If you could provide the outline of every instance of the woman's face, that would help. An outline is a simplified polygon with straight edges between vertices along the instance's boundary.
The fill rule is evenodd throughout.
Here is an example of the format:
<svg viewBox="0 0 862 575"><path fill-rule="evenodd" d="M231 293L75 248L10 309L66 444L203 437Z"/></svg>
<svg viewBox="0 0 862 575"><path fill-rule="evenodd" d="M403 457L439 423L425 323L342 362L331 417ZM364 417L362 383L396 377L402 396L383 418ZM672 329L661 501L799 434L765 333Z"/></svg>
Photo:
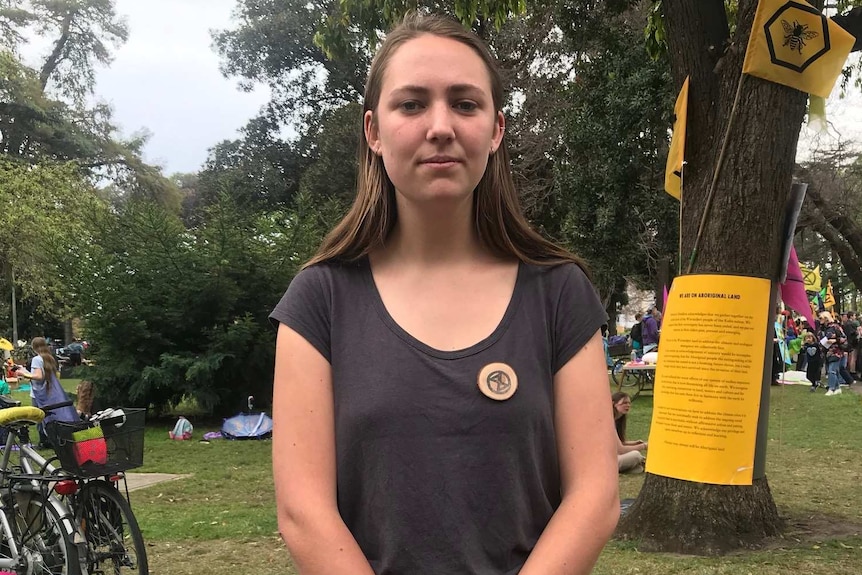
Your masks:
<svg viewBox="0 0 862 575"><path fill-rule="evenodd" d="M408 199L421 202L431 200L469 197L483 176L491 153L496 151L503 137L504 121L502 114L496 111L492 97L490 76L481 58L469 47L455 40L431 35L424 35L402 44L391 56L383 76L380 99L376 110L367 112L364 119L367 140L372 150L382 157L387 174L398 192Z"/></svg>
<svg viewBox="0 0 862 575"><path fill-rule="evenodd" d="M616 411L622 415L626 415L630 411L631 405L631 399L628 397L623 397L614 404Z"/></svg>

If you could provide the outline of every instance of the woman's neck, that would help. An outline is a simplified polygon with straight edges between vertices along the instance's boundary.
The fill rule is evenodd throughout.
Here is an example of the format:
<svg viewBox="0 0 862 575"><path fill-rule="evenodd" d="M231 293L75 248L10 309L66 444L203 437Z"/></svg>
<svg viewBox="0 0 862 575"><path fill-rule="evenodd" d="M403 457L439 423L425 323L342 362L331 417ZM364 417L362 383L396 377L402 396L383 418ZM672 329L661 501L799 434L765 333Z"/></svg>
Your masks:
<svg viewBox="0 0 862 575"><path fill-rule="evenodd" d="M474 263L480 260L488 259L488 254L478 235L474 219L472 201L465 200L455 205L429 202L423 206L408 205L404 202L399 202L397 223L377 256L378 259L403 264L415 264L423 267L464 263Z"/></svg>

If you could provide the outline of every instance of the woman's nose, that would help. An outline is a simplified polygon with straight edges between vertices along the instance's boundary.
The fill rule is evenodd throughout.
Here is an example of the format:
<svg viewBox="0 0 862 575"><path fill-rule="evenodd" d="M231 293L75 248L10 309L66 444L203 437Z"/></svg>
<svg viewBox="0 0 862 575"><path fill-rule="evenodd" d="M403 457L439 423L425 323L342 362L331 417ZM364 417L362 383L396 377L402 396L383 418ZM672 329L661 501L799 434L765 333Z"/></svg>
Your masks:
<svg viewBox="0 0 862 575"><path fill-rule="evenodd" d="M428 124L427 139L432 141L439 140L450 140L454 138L454 124L452 115L452 111L448 103L440 102L430 106L428 114Z"/></svg>

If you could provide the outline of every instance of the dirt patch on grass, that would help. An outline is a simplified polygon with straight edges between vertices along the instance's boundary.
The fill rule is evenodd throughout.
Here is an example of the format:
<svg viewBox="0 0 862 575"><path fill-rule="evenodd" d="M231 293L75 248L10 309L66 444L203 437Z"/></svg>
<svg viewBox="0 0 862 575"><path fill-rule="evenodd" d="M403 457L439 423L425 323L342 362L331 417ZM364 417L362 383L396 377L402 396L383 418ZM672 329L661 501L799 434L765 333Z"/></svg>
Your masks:
<svg viewBox="0 0 862 575"><path fill-rule="evenodd" d="M814 514L809 516L785 518L786 528L782 536L771 539L764 545L764 549L771 549L799 545L807 546L811 544L857 537L862 536L862 523L856 522L843 517L833 516L822 514Z"/></svg>
<svg viewBox="0 0 862 575"><path fill-rule="evenodd" d="M275 536L262 539L198 540L184 540L173 542L156 542L147 544L150 575L232 575L243 574L266 575L296 575L287 551L280 538Z"/></svg>

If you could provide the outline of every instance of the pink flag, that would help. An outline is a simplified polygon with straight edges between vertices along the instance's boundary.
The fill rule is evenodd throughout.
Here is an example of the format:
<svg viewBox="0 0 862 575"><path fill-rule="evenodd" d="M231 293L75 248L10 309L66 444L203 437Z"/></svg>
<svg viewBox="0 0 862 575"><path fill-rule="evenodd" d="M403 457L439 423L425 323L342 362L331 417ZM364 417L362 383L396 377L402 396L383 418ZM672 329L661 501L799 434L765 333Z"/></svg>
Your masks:
<svg viewBox="0 0 862 575"><path fill-rule="evenodd" d="M668 290L666 285L664 285L663 288L663 302L662 311L665 312L667 307L668 297Z"/></svg>
<svg viewBox="0 0 862 575"><path fill-rule="evenodd" d="M795 246L791 246L785 283L780 284L780 295L783 302L789 307L804 317L812 328L816 328L817 324L814 319L807 295L804 288L804 281L795 249Z"/></svg>

